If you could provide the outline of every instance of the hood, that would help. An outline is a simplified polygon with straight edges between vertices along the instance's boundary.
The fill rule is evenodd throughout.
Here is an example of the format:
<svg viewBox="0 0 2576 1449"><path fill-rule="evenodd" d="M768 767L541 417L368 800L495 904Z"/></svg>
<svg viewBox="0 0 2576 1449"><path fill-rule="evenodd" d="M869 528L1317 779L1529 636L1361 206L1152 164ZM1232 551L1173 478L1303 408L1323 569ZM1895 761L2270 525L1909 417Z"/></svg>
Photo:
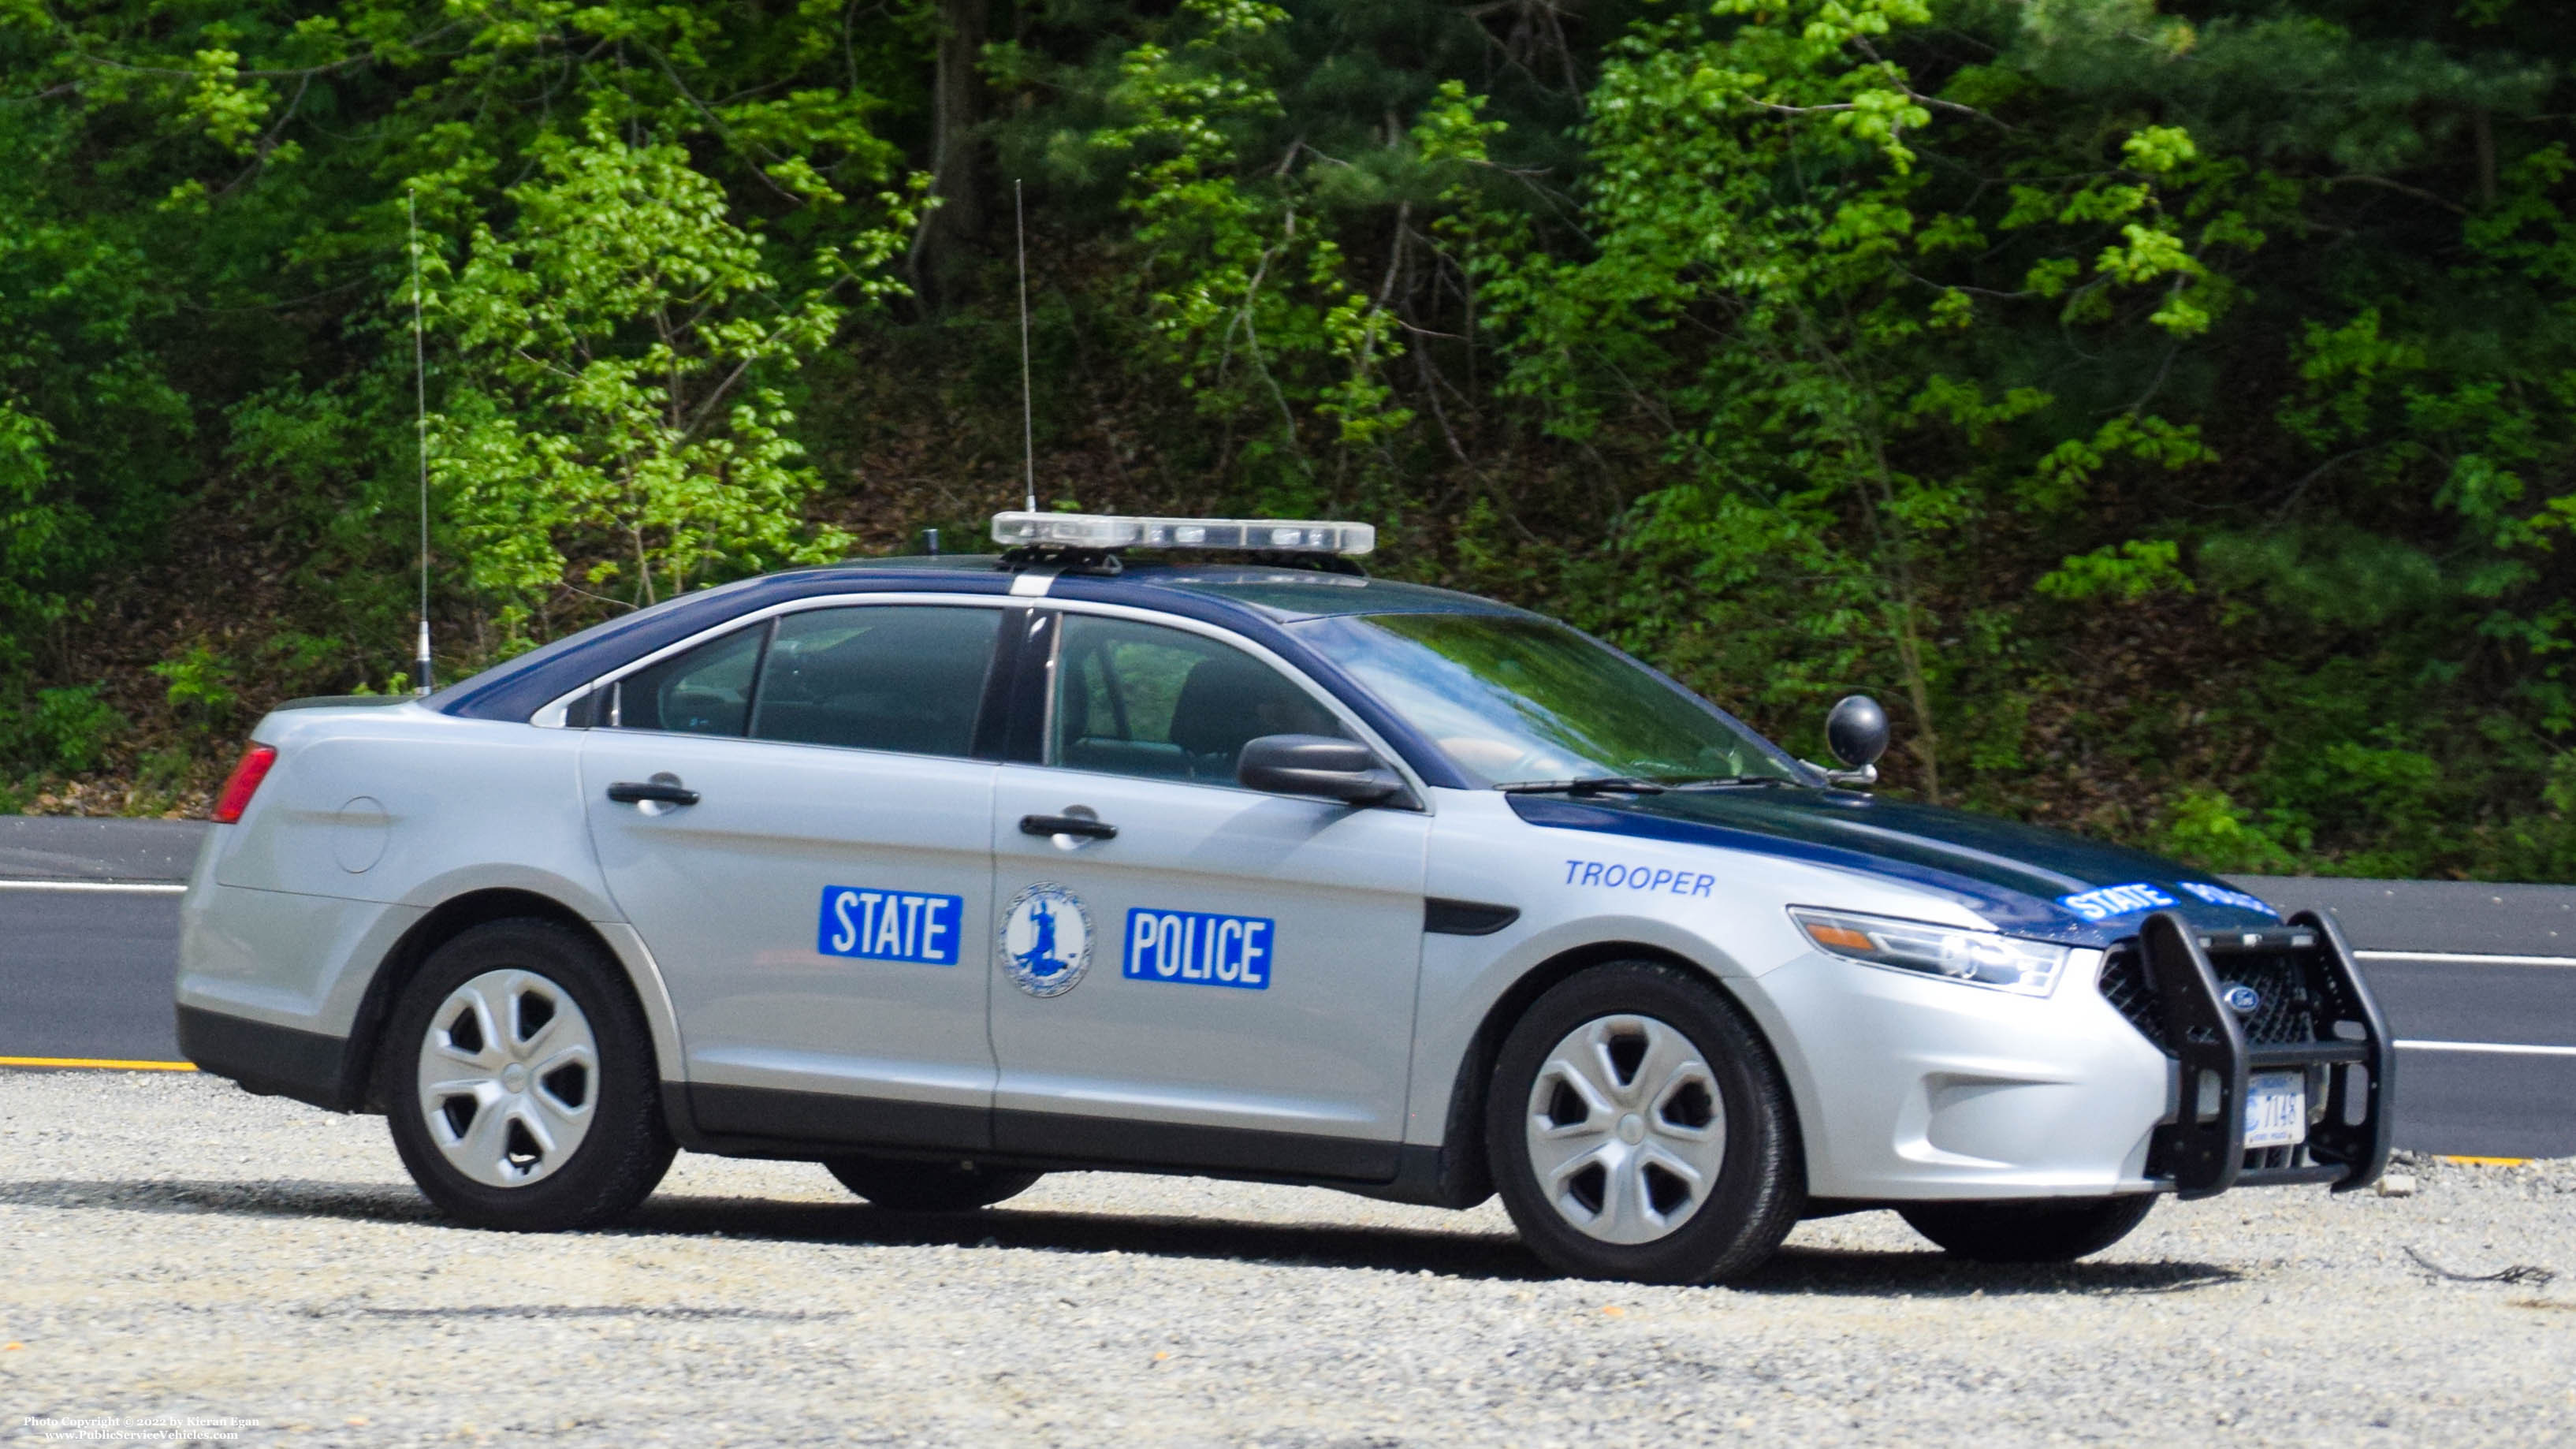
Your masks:
<svg viewBox="0 0 2576 1449"><path fill-rule="evenodd" d="M2197 928L2237 932L2276 924L2280 917L2268 904L2207 874L2157 856L2019 822L1848 791L1778 785L1671 791L1658 796L1581 798L1514 794L1513 810L1531 825L1623 835L1763 854L1878 875L1948 895L2009 933L2074 944L2103 945L2133 935L2146 914L2169 909ZM1801 903L1831 908L1837 902L1820 899Z"/></svg>

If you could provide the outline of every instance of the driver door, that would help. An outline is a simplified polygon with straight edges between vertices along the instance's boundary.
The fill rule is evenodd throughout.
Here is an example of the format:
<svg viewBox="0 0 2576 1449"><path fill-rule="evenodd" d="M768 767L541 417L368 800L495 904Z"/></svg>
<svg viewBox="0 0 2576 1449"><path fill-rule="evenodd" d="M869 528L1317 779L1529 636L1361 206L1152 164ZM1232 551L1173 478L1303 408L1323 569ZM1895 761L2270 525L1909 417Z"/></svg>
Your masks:
<svg viewBox="0 0 2576 1449"><path fill-rule="evenodd" d="M1427 817L1418 810L1366 808L1251 791L1234 783L1234 759L1247 739L1270 733L1351 734L1335 707L1277 664L1206 632L1067 611L1041 669L1049 723L1041 763L1002 765L995 783L993 900L1001 928L993 965L992 1036L997 1064L995 1147L1044 1154L1368 1180L1392 1177L1403 1124L1422 924Z"/></svg>

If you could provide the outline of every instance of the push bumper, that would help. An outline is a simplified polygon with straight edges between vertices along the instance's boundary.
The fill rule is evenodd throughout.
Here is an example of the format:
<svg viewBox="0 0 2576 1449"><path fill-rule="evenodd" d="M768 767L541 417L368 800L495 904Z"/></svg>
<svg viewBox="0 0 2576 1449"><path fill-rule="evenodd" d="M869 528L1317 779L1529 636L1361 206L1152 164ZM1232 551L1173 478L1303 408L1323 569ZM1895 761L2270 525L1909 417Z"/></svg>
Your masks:
<svg viewBox="0 0 2576 1449"><path fill-rule="evenodd" d="M2283 928L2248 933L2207 933L2162 911L2144 920L2139 937L2146 986L2167 1052L2179 1063L2180 1094L2173 1120L2155 1129L2147 1160L2148 1175L2169 1180L2179 1198L2211 1197L2235 1187L2330 1183L2340 1193L2377 1181L2389 1160L2395 1050L2388 1028L2333 920L2317 912L2298 912ZM2306 1040L2254 1042L2223 994L2222 973L2248 971L2275 960L2292 963ZM2312 1111L2303 1145L2247 1149L2243 1144L2250 1080L2256 1072L2306 1071L2312 1103L2323 1080L2321 1111Z"/></svg>

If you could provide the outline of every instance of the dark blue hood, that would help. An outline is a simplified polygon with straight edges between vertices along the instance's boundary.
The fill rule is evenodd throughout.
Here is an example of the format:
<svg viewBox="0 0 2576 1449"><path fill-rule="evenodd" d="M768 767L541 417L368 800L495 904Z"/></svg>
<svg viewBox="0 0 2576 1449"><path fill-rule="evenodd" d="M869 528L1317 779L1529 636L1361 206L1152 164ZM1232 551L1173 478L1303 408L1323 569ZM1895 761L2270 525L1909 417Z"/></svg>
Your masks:
<svg viewBox="0 0 2576 1449"><path fill-rule="evenodd" d="M1950 895L2011 934L2099 946L2134 934L2144 915L2163 908L2206 930L2239 931L2277 924L2278 917L2262 902L2203 872L2142 852L2002 819L1857 793L1783 785L1674 791L1654 796L1569 798L1515 794L1512 808L1532 825L1694 844L1798 860L1874 874Z"/></svg>

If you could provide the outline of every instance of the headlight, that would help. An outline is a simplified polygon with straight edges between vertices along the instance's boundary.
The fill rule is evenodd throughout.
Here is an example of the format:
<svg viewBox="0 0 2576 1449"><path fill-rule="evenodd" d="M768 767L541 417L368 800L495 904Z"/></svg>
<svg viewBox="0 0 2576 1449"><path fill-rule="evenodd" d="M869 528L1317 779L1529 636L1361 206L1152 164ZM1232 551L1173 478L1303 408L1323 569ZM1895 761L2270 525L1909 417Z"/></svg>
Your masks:
<svg viewBox="0 0 2576 1449"><path fill-rule="evenodd" d="M2075 948L1973 930L1922 922L1795 907L1788 912L1815 945L1831 954L1884 967L2032 996L2048 996Z"/></svg>

